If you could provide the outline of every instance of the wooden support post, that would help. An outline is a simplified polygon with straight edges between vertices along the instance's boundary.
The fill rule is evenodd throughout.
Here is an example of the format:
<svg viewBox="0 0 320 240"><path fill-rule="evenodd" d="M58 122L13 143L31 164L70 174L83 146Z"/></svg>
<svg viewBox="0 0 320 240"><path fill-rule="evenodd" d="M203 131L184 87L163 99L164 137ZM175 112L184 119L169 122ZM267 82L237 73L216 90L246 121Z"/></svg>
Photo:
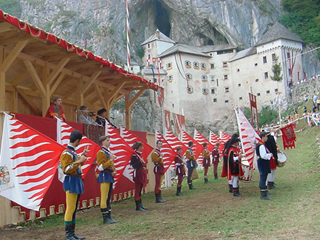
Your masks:
<svg viewBox="0 0 320 240"><path fill-rule="evenodd" d="M4 51L3 47L0 47L0 110L5 110L5 78L5 71L1 71L2 67L3 69L4 57ZM0 128L2 127L1 125Z"/></svg>
<svg viewBox="0 0 320 240"><path fill-rule="evenodd" d="M47 110L48 109L50 105L51 94L50 88L50 84L48 82L48 78L49 70L46 63L42 70L42 81L45 91L45 93L43 97L42 98L42 117L45 117Z"/></svg>
<svg viewBox="0 0 320 240"><path fill-rule="evenodd" d="M77 85L77 109L80 109L81 106L84 105L84 99L82 89L82 85L83 83L82 76L79 81L81 82Z"/></svg>

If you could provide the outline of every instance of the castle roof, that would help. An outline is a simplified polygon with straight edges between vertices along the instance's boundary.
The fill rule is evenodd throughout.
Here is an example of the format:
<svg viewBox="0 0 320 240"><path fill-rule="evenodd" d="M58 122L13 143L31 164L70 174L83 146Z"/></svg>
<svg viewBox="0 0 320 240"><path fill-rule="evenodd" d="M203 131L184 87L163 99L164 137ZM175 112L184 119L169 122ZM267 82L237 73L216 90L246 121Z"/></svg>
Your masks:
<svg viewBox="0 0 320 240"><path fill-rule="evenodd" d="M238 52L228 61L230 62L235 61L248 56L252 55L257 53L257 51L256 47L251 47L249 48Z"/></svg>
<svg viewBox="0 0 320 240"><path fill-rule="evenodd" d="M298 42L303 42L303 41L300 37L293 33L288 29L284 26L278 22L276 22L261 38L255 45L255 46L259 46L279 39L284 39L293 41Z"/></svg>
<svg viewBox="0 0 320 240"><path fill-rule="evenodd" d="M225 50L229 50L236 49L236 46L235 46L228 44L222 44L220 45L208 45L200 47L196 47L198 50L204 53L215 52Z"/></svg>
<svg viewBox="0 0 320 240"><path fill-rule="evenodd" d="M209 58L211 57L207 55L198 50L197 47L190 46L185 44L175 44L175 45L165 51L159 55L159 57L163 57L177 53L185 53L193 55L205 57Z"/></svg>
<svg viewBox="0 0 320 240"><path fill-rule="evenodd" d="M146 40L142 43L141 42L141 46L145 45L146 44L156 40L166 42L172 43L174 44L175 42L164 34L157 29L156 32L156 33L151 36Z"/></svg>

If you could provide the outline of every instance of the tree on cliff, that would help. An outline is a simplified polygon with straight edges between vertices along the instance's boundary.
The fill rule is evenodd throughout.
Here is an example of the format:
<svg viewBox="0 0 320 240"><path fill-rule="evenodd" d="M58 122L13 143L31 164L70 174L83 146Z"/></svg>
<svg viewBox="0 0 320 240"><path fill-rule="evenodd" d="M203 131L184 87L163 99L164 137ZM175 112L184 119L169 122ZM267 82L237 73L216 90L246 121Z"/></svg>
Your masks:
<svg viewBox="0 0 320 240"><path fill-rule="evenodd" d="M278 81L279 83L282 79L282 77L281 73L282 69L280 63L278 61L279 57L275 55L274 60L273 58L273 63L272 68L273 76L271 76L271 79L274 81Z"/></svg>

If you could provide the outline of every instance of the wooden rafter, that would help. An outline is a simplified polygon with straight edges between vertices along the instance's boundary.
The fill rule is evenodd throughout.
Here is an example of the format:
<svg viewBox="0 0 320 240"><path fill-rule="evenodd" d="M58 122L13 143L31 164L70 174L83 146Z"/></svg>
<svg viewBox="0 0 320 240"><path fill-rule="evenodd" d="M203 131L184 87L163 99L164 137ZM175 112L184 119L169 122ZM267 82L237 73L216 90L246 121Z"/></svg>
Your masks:
<svg viewBox="0 0 320 240"><path fill-rule="evenodd" d="M142 89L138 92L136 93L134 97L130 100L129 101L129 107L131 107L143 93L146 89L144 88Z"/></svg>
<svg viewBox="0 0 320 240"><path fill-rule="evenodd" d="M27 69L31 75L32 79L33 77L34 82L37 87L37 88L44 97L46 95L46 91L38 75L36 70L33 65L30 61L24 61L24 65L25 64Z"/></svg>
<svg viewBox="0 0 320 240"><path fill-rule="evenodd" d="M107 105L105 101L101 92L97 83L93 83L93 84L98 95L100 101L103 107L107 109Z"/></svg>
<svg viewBox="0 0 320 240"><path fill-rule="evenodd" d="M21 96L28 104L35 112L37 115L41 115L41 110L34 104L32 100L25 92L25 91L19 88L15 88L16 90Z"/></svg>
<svg viewBox="0 0 320 240"><path fill-rule="evenodd" d="M108 103L109 107L113 106L110 104L114 101L113 100L118 94L120 90L125 84L127 82L122 82L122 83L120 82L112 92L107 95L109 95L108 98Z"/></svg>
<svg viewBox="0 0 320 240"><path fill-rule="evenodd" d="M23 74L19 75L16 79L11 82L11 85L15 87L16 86L18 85L23 81L30 75L29 72L24 72Z"/></svg>
<svg viewBox="0 0 320 240"><path fill-rule="evenodd" d="M101 71L99 71L94 73L93 73L89 80L88 80L84 86L83 85L82 92L85 93L87 91L92 84L97 78L101 73Z"/></svg>
<svg viewBox="0 0 320 240"><path fill-rule="evenodd" d="M0 33L11 31L13 30L13 26L7 23L0 23Z"/></svg>
<svg viewBox="0 0 320 240"><path fill-rule="evenodd" d="M54 69L51 73L48 78L48 84L51 85L54 80L64 67L68 62L69 62L70 58L63 58L59 63Z"/></svg>
<svg viewBox="0 0 320 240"><path fill-rule="evenodd" d="M1 72L5 72L9 69L13 62L21 52L26 45L27 45L29 41L28 40L24 40L17 43L16 45L10 53L5 59L2 65L1 66Z"/></svg>
<svg viewBox="0 0 320 240"><path fill-rule="evenodd" d="M52 87L51 86L50 92L50 96L53 94L58 87L61 82L65 76L64 72L63 74L62 72L60 75Z"/></svg>

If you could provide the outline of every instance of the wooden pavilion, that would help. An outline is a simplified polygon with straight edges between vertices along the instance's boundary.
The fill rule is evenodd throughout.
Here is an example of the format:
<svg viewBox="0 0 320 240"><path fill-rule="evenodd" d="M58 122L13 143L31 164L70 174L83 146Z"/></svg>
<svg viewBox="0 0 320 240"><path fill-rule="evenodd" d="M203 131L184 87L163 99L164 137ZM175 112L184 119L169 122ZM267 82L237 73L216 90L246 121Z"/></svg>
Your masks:
<svg viewBox="0 0 320 240"><path fill-rule="evenodd" d="M131 130L130 113L130 108L146 89L158 90L158 86L138 76L128 72L113 63L93 54L62 39L7 14L0 10L0 110L44 116L49 106L53 96L61 96L65 113L68 121L75 121L74 109L78 109L82 105L86 105L91 109L96 110L103 107L107 109L109 116L112 105L125 96L126 127Z"/></svg>

